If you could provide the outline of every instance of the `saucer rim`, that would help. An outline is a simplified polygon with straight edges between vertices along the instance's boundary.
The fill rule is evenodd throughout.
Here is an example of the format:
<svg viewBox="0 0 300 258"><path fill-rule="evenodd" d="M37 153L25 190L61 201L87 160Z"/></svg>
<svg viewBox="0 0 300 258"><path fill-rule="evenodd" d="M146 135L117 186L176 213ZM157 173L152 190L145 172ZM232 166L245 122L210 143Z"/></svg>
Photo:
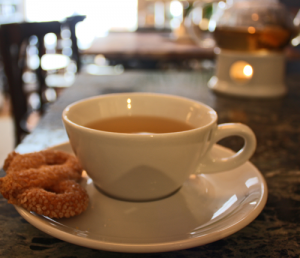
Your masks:
<svg viewBox="0 0 300 258"><path fill-rule="evenodd" d="M160 243L117 243L106 241L86 238L63 231L54 227L50 224L45 224L45 220L37 215L35 215L21 207L14 205L18 213L30 224L40 230L50 235L66 242L89 248L106 251L130 253L152 253L161 252L176 251L200 246L217 241L235 233L250 224L261 212L265 206L266 202L267 202L268 190L266 182L263 176L257 168L249 161L240 166L241 167L247 163L258 176L261 187L261 195L256 206L245 218L230 224L225 228L211 232L207 235L198 236L198 237ZM215 143L214 148L233 153L232 150ZM55 149L64 146L69 145L69 142L65 142L51 147L48 149Z"/></svg>

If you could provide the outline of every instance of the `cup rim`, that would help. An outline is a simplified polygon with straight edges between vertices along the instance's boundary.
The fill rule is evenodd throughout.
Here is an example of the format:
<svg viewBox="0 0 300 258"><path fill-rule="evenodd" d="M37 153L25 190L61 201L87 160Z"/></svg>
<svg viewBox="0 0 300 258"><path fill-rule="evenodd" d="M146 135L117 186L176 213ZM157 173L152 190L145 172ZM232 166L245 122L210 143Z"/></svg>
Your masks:
<svg viewBox="0 0 300 258"><path fill-rule="evenodd" d="M167 137L189 133L193 133L204 130L212 125L217 121L218 117L217 113L214 109L207 105L199 101L175 95L169 94L158 93L146 92L128 92L124 93L114 93L99 95L82 99L74 102L65 107L62 113L62 118L63 122L73 126L80 130L92 133L104 135L109 137L109 136L113 137L132 138L137 139L153 137L155 134L155 137ZM126 96L126 95L130 96L134 95L151 96L158 96L172 98L193 102L205 107L210 110L210 112L212 119L210 122L202 126L187 130L183 131L165 133L143 134L134 134L117 132L113 132L97 130L89 128L85 126L80 125L72 121L67 117L67 112L74 106L86 102L96 99L100 99L113 96L122 96L120 95Z"/></svg>

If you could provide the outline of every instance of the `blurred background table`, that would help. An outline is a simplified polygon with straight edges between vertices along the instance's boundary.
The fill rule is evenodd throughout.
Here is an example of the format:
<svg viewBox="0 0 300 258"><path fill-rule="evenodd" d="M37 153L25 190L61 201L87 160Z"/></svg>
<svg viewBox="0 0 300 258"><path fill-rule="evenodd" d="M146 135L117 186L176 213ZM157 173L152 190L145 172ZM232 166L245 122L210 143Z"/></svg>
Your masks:
<svg viewBox="0 0 300 258"><path fill-rule="evenodd" d="M189 42L183 42L177 41L172 33L146 32L124 32L122 33L111 33L104 37L95 38L91 46L87 49L82 51L82 55L92 55L103 54L108 59L119 59L121 60L133 58L156 60L180 60L188 58L207 59L213 59L215 55L214 54L213 47L209 48L202 48L198 46L190 40Z"/></svg>
<svg viewBox="0 0 300 258"><path fill-rule="evenodd" d="M300 108L300 84L299 75L289 75L287 79L288 87L288 95L278 99L252 99L234 98L215 94L208 89L206 84L212 73L197 71L190 72L168 71L133 71L114 76L95 76L83 74L78 75L73 86L65 90L56 102L49 109L32 134L28 135L16 149L21 152L36 151L64 142L68 140L61 119L62 110L69 104L80 99L101 94L138 91L147 92L157 92L178 95L204 102L216 110L219 116L219 123L234 122L241 122L250 126L256 134L258 143L256 152L250 160L263 174L268 184L269 192L267 205L259 216L245 228L234 234L216 242L195 248L174 252L154 254L119 254L89 249L71 244L52 237L34 227L25 221L7 201L0 196L0 223L1 227L0 236L0 257L121 257L244 257L299 257L300 253L299 245L300 225L299 219L300 213L300 200L299 196L300 182L299 172ZM242 143L239 138L232 137L221 141L222 144L235 150L239 149ZM1 170L0 177L5 174Z"/></svg>
<svg viewBox="0 0 300 258"><path fill-rule="evenodd" d="M117 32L113 33L109 33L106 37L98 37L93 40L90 47L81 52L83 60L91 60L100 56L104 57L112 65L120 64L124 66L125 69L151 69L164 68L164 66L176 65L188 67L188 64L183 64L191 61L192 60L213 60L215 57L213 47L208 47L206 48L198 46L195 42L190 39L176 39L175 33L165 32Z"/></svg>

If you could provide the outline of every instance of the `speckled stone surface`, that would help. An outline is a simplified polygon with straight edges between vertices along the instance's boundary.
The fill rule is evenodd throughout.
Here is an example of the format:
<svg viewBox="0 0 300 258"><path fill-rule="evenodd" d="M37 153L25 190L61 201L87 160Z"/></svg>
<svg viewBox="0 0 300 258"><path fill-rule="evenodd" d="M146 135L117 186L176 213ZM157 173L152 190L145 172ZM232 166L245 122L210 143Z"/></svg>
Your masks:
<svg viewBox="0 0 300 258"><path fill-rule="evenodd" d="M42 232L26 222L7 201L0 196L0 257L86 257L105 257L109 258L120 257L124 258L135 257L171 257L175 258L188 257L300 257L300 76L291 76L287 77L288 95L278 99L243 99L217 95L208 90L206 83L211 75L197 72L128 72L119 76L98 76L79 75L74 86L66 90L55 104L51 107L34 132L26 138L16 149L20 152L26 152L40 150L68 140L61 121L61 113L64 107L73 102L80 99L101 94L116 92L138 91L157 92L179 95L201 101L214 108L219 116L219 123L232 122L241 122L250 126L256 134L258 143L256 152L250 161L259 169L266 179L269 190L267 205L259 216L245 228L234 234L216 242L195 248L173 252L150 254L137 254L115 253L89 249L64 242ZM220 143L235 150L239 149L242 144L241 139L232 137ZM4 176L4 172L0 171L0 176Z"/></svg>

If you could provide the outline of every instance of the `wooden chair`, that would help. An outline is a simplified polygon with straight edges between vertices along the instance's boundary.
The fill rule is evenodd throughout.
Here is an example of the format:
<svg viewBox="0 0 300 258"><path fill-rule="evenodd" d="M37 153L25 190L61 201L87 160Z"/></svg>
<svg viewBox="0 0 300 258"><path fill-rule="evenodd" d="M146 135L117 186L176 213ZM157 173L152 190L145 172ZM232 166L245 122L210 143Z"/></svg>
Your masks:
<svg viewBox="0 0 300 258"><path fill-rule="evenodd" d="M77 23L82 21L87 17L78 15L76 16L67 17L64 23L63 24L67 26L69 29L71 34L72 46L72 59L76 61L77 67L77 72L80 72L81 68L81 63L79 51L78 47L76 34L75 32L75 28Z"/></svg>
<svg viewBox="0 0 300 258"><path fill-rule="evenodd" d="M24 121L31 111L28 105L27 98L27 94L24 90L24 83L22 79L23 72L26 67L26 49L30 37L35 35L38 39L38 53L40 60L45 53L44 38L47 33L55 33L56 35L60 35L62 26L67 26L71 32L72 48L72 54L71 58L75 61L78 67L76 71L80 70L80 56L77 45L77 39L75 33L75 27L76 23L83 20L86 16L74 16L67 19L63 22L52 21L54 22L23 23L7 24L1 25L0 30L0 51L5 73L9 87L8 88L11 101L12 111L14 120L15 130L16 144L20 143L24 135L26 135L29 131L24 125ZM47 87L45 82L46 72L42 70L41 64L35 71L37 77L38 87L37 91L41 104L38 111L43 114L45 110L45 100L43 95Z"/></svg>

